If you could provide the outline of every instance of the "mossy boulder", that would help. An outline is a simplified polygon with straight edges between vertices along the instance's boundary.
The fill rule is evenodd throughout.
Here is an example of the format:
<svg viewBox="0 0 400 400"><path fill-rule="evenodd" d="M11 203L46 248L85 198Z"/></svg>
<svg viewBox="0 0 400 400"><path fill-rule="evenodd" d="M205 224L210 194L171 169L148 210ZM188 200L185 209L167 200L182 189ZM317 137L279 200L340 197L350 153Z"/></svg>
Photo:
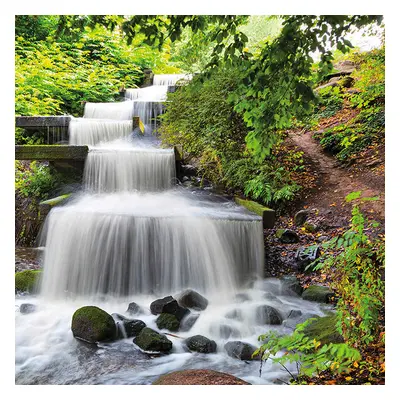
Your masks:
<svg viewBox="0 0 400 400"><path fill-rule="evenodd" d="M142 313L143 313L143 309L137 303L133 302L131 302L130 304L129 302L128 308L126 312L131 315L136 315Z"/></svg>
<svg viewBox="0 0 400 400"><path fill-rule="evenodd" d="M90 343L94 343L102 341L109 341L117 338L117 328L112 316L103 310L95 306L84 306L75 311L72 318L71 329L75 338L83 340Z"/></svg>
<svg viewBox="0 0 400 400"><path fill-rule="evenodd" d="M166 336L159 333L155 331L150 328L146 327L147 328L142 329L140 334L132 341L143 350L146 351L168 353L172 348L172 343Z"/></svg>
<svg viewBox="0 0 400 400"><path fill-rule="evenodd" d="M38 282L41 276L42 271L38 270L27 270L15 273L15 287L16 291L35 293L37 290Z"/></svg>
<svg viewBox="0 0 400 400"><path fill-rule="evenodd" d="M317 225L310 222L305 222L304 225L305 231L309 233L314 233L318 231L318 227Z"/></svg>
<svg viewBox="0 0 400 400"><path fill-rule="evenodd" d="M160 329L167 329L174 332L178 331L180 326L180 322L174 315L165 313L161 313L163 314L160 314L156 321L157 327Z"/></svg>
<svg viewBox="0 0 400 400"><path fill-rule="evenodd" d="M176 299L175 300L172 296L168 296L161 299L157 299L150 304L150 310L152 314L156 315L164 313L171 314L173 315L180 321L187 315L191 312L187 308L181 307L178 303Z"/></svg>
<svg viewBox="0 0 400 400"><path fill-rule="evenodd" d="M185 344L188 348L190 350L195 352L204 353L212 353L216 352L217 346L216 342L207 338L207 337L200 335L195 335L185 340Z"/></svg>
<svg viewBox="0 0 400 400"><path fill-rule="evenodd" d="M285 275L280 278L280 280L282 284L282 294L285 295L293 295L297 294L297 295L301 296L303 289L300 282L296 276L290 275Z"/></svg>
<svg viewBox="0 0 400 400"><path fill-rule="evenodd" d="M318 302L323 303L328 303L333 296L334 298L334 292L326 286L312 285L305 289L302 294L302 298L305 300Z"/></svg>
<svg viewBox="0 0 400 400"><path fill-rule="evenodd" d="M331 315L322 317L318 317L308 325L305 328L303 332L308 337L316 340L321 342L321 345L331 343L343 343L344 339L337 330L336 325L337 321L336 314Z"/></svg>

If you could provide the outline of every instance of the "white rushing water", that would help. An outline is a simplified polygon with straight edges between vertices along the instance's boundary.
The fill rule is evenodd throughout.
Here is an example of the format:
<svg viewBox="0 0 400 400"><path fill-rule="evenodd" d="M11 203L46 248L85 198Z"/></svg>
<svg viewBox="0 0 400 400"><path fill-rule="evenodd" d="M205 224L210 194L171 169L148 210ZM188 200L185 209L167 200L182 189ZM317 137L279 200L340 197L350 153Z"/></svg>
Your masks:
<svg viewBox="0 0 400 400"><path fill-rule="evenodd" d="M134 146L128 142L116 145L98 146L90 149L86 162L84 172L84 184L86 189L90 191L99 192L131 191L135 190L146 191L157 191L169 189L175 182L175 155L174 150L170 149L144 148Z"/></svg>
<svg viewBox="0 0 400 400"><path fill-rule="evenodd" d="M174 86L176 85L178 81L183 80L187 80L185 81L192 79L192 75L188 74L155 74L153 80L153 85L156 86L162 85L163 86Z"/></svg>
<svg viewBox="0 0 400 400"><path fill-rule="evenodd" d="M260 362L245 362L229 357L223 348L227 340L241 340L259 347L258 336L271 329L287 334L293 329L288 325L268 326L259 317L259 307L269 305L277 309L284 320L292 310L301 310L302 314L322 315L323 311L317 304L308 302L284 290L279 280L262 280L264 264L264 249L262 219L225 198L176 186L174 150L160 149L153 134L153 121L159 114L146 115L155 110L154 104L165 100L168 85L174 85L183 76L171 75L155 75L154 87L128 90L129 100L118 103L86 103L84 118L72 118L69 132L71 144L86 144L90 147L84 170L83 192L74 194L65 205L53 208L47 216L43 229L44 256L40 296L17 296L16 305L29 302L37 305L37 311L24 315L16 309L16 384L150 384L162 374L180 369L205 368L229 373L255 384L274 383L276 378L285 379L285 373L279 366L268 361L263 368L263 376L259 376ZM77 308L88 305L95 305L110 313L126 314L128 304L135 300L143 310L134 317L143 321L151 328L159 331L149 308L151 302L163 296L176 295L190 287L208 298L209 304L204 311L193 313L199 317L192 327L169 338L174 344L171 354L154 359L144 354L129 338L90 347L72 337L71 318ZM183 346L183 339L194 335L203 335L217 342L216 354L189 353ZM132 116L137 114L150 125L150 131L143 135L132 132Z"/></svg>
<svg viewBox="0 0 400 400"><path fill-rule="evenodd" d="M119 102L111 103L98 103L86 102L84 110L84 118L99 119L125 120L132 120L133 116L133 102L129 100Z"/></svg>
<svg viewBox="0 0 400 400"><path fill-rule="evenodd" d="M132 120L110 120L104 119L82 118L71 118L69 125L69 143L75 145L95 145L101 143L113 141L117 139L129 137L133 130L133 125Z"/></svg>

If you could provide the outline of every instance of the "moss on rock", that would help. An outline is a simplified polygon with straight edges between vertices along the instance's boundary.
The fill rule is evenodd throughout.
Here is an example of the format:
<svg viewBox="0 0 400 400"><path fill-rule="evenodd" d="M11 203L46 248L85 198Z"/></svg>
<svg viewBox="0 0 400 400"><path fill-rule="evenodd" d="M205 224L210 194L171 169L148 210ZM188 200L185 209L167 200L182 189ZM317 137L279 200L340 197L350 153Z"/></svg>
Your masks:
<svg viewBox="0 0 400 400"><path fill-rule="evenodd" d="M344 342L343 338L337 330L336 325L337 321L336 314L326 316L317 318L308 325L305 328L303 332L308 338L315 339L321 342L321 345L331 343L342 343Z"/></svg>
<svg viewBox="0 0 400 400"><path fill-rule="evenodd" d="M172 348L172 343L166 336L159 333L150 328L146 327L140 331L140 334L132 341L142 349L146 351L169 352Z"/></svg>
<svg viewBox="0 0 400 400"><path fill-rule="evenodd" d="M178 319L173 315L171 314L163 313L161 314L160 314L156 321L157 327L160 329L167 329L171 331L178 331L179 329L180 323Z"/></svg>
<svg viewBox="0 0 400 400"><path fill-rule="evenodd" d="M117 330L116 325L112 316L103 310L95 306L85 306L75 311L73 315L72 320L71 329L74 337L92 343L103 341L114 340L117 335Z"/></svg>
<svg viewBox="0 0 400 400"><path fill-rule="evenodd" d="M302 298L305 300L319 302L324 303L328 303L331 298L334 297L334 292L327 287L323 286L315 285L310 285L307 289L306 288L302 294Z"/></svg>
<svg viewBox="0 0 400 400"><path fill-rule="evenodd" d="M38 284L42 271L38 270L27 270L15 273L15 287L16 291L28 292L33 293L36 291Z"/></svg>

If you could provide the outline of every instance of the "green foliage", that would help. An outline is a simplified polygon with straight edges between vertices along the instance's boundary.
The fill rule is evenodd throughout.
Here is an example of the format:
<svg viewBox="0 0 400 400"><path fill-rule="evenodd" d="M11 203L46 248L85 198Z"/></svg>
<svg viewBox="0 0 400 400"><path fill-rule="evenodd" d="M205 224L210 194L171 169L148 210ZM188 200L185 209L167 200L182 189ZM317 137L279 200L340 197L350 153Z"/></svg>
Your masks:
<svg viewBox="0 0 400 400"><path fill-rule="evenodd" d="M352 213L351 228L342 235L335 237L323 245L327 250L331 250L333 254L315 266L314 269L330 273L339 299L337 305L338 329L348 343L361 349L373 342L379 342L379 336L380 330L379 317L384 305L384 282L383 278L385 261L384 242L380 236L370 237L365 233L367 229L372 231L378 224L374 222L367 223L358 206L354 206ZM360 192L349 194L346 201L353 201L359 198ZM367 201L374 200L374 198L363 198L358 201Z"/></svg>
<svg viewBox="0 0 400 400"><path fill-rule="evenodd" d="M348 371L352 364L361 359L360 353L355 349L346 344L341 343L337 344L329 343L323 344L314 338L309 338L304 332L305 328L316 318L312 318L301 324L297 325L296 329L291 335L285 336L279 336L273 331L259 337L259 341L267 341L254 352L253 356L261 354L264 361L271 359L273 363L278 363L291 375L294 384L301 376L310 377L328 369L334 374L340 374ZM292 363L296 365L298 377L295 377L285 365Z"/></svg>
<svg viewBox="0 0 400 400"><path fill-rule="evenodd" d="M15 188L23 197L33 197L39 200L43 200L47 198L51 192L59 186L62 182L61 176L52 170L50 166L42 163L35 162L35 161L28 164L17 161L15 163Z"/></svg>
<svg viewBox="0 0 400 400"><path fill-rule="evenodd" d="M242 116L235 112L231 104L227 99L230 94L236 91L240 82L240 72L235 68L222 68L214 70L205 82L199 77L195 77L193 81L168 96L168 104L161 128L161 137L164 144L168 146L182 144L189 157L194 157L198 160L201 174L216 184L224 183L229 189L242 191L245 195L269 205L280 204L293 198L299 187L292 182L289 172L283 167L272 154L266 163L258 162L246 152L245 139L247 132ZM292 157L296 157L296 165L300 163L297 155L290 153Z"/></svg>
<svg viewBox="0 0 400 400"><path fill-rule="evenodd" d="M319 100L317 112L312 116L318 120L322 118L328 118L334 116L338 111L342 109L343 105L343 94L341 88L338 86L333 87L329 86L321 89L318 94L319 96Z"/></svg>

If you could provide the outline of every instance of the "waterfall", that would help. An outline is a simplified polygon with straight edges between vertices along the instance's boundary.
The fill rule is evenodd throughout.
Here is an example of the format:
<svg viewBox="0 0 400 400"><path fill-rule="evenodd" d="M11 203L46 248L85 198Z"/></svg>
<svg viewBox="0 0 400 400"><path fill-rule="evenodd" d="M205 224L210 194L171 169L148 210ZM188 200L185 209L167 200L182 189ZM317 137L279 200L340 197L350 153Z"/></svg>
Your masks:
<svg viewBox="0 0 400 400"><path fill-rule="evenodd" d="M124 120L132 120L133 116L133 102L128 100L124 101L111 103L96 103L86 102L84 110L84 118L101 119Z"/></svg>
<svg viewBox="0 0 400 400"><path fill-rule="evenodd" d="M126 137L133 131L133 127L132 120L111 120L103 119L81 118L71 118L69 126L69 143L76 145L95 145L103 142L107 142Z"/></svg>
<svg viewBox="0 0 400 400"><path fill-rule="evenodd" d="M84 182L86 190L97 192L112 192L137 190L144 191L150 191L165 190L171 188L175 177L175 154L173 150L169 149L131 147L128 143L119 147L113 146L96 147L90 150L85 164L84 175Z"/></svg>
<svg viewBox="0 0 400 400"><path fill-rule="evenodd" d="M178 81L181 80L190 80L193 76L189 74L155 74L153 80L153 85L171 86L175 86Z"/></svg>
<svg viewBox="0 0 400 400"><path fill-rule="evenodd" d="M126 193L121 195L86 196L71 205L54 209L47 221L46 230L48 237L46 256L46 265L51 266L51 273L45 274L43 284L43 295L56 298L62 293L70 292L80 295L104 294L129 295L141 293L170 294L187 287L195 288L203 293L228 293L252 273L259 273L254 267L262 268L262 230L260 221L242 215L236 220L227 220L219 217L217 209L202 210L202 215L197 215L194 205L177 193L167 192L163 194Z"/></svg>
<svg viewBox="0 0 400 400"><path fill-rule="evenodd" d="M116 103L86 103L84 118L72 118L70 128L70 144L89 144L89 151L85 164L83 182L84 191L68 204L51 210L43 227L43 239L45 243L44 274L41 289L43 296L54 298L67 296L109 294L120 296L155 293L166 294L189 287L196 288L203 293L217 293L221 298L235 292L247 277L261 276L263 267L262 219L227 200L217 202L175 187L175 154L173 150L159 148L153 135L132 135L132 116L139 114L143 121L151 125L161 111L153 106L165 100L168 87L184 77L175 75L155 75L155 86L139 89L127 89L127 101Z"/></svg>

